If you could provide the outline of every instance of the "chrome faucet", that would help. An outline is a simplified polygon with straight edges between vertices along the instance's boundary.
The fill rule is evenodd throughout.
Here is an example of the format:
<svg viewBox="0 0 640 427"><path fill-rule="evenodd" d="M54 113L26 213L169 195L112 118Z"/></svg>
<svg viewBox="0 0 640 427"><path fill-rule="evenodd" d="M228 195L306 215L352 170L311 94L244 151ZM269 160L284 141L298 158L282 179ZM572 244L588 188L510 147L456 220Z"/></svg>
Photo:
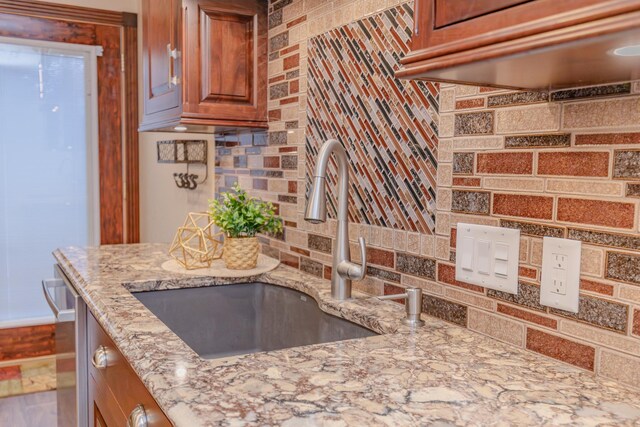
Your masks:
<svg viewBox="0 0 640 427"><path fill-rule="evenodd" d="M364 238L360 237L359 240L362 264L358 265L350 261L350 256L348 232L348 164L346 151L339 141L331 139L323 144L320 150L314 174L312 186L305 213L305 220L315 224L326 222L327 213L326 204L326 181L327 169L330 157L334 153L338 167L338 192L337 233L334 244L333 253L332 280L331 293L333 298L343 300L351 298L351 280L362 280L366 274L366 246Z"/></svg>

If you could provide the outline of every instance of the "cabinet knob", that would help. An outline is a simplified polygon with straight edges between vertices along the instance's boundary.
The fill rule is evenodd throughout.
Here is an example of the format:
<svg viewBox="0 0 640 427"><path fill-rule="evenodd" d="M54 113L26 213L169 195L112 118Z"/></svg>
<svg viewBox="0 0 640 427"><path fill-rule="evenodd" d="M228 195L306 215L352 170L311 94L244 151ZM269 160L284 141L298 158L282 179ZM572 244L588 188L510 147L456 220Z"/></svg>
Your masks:
<svg viewBox="0 0 640 427"><path fill-rule="evenodd" d="M148 420L146 412L143 405L139 404L130 412L127 422L127 427L148 427Z"/></svg>
<svg viewBox="0 0 640 427"><path fill-rule="evenodd" d="M95 351L91 360L92 365L97 369L104 369L108 367L108 351L107 347L100 345Z"/></svg>

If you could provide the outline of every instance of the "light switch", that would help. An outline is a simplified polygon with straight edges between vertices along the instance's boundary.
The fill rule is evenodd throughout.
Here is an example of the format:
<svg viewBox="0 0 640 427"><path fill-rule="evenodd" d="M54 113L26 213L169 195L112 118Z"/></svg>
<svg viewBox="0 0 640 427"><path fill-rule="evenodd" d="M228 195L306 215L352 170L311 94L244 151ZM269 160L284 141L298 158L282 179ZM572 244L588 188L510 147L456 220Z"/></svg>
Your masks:
<svg viewBox="0 0 640 427"><path fill-rule="evenodd" d="M485 275L489 275L491 268L491 242L486 240L479 240L477 243L477 252L478 264L477 268L479 273Z"/></svg>
<svg viewBox="0 0 640 427"><path fill-rule="evenodd" d="M579 293L581 250L581 242L575 240L546 237L543 240L543 254L540 299L542 305L577 313L579 308Z"/></svg>
<svg viewBox="0 0 640 427"><path fill-rule="evenodd" d="M456 261L456 280L514 294L518 293L518 270L520 239L520 230L471 224L457 223Z"/></svg>

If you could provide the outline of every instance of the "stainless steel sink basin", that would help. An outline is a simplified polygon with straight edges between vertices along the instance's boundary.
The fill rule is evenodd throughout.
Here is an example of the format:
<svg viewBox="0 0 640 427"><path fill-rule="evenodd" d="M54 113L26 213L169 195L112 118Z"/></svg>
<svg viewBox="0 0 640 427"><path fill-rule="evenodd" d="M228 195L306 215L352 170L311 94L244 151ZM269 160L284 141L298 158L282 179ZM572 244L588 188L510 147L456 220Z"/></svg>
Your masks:
<svg viewBox="0 0 640 427"><path fill-rule="evenodd" d="M377 334L356 324L323 312L312 297L292 289L261 283L142 292L132 294L162 321L201 357L210 359L266 351L373 336Z"/></svg>

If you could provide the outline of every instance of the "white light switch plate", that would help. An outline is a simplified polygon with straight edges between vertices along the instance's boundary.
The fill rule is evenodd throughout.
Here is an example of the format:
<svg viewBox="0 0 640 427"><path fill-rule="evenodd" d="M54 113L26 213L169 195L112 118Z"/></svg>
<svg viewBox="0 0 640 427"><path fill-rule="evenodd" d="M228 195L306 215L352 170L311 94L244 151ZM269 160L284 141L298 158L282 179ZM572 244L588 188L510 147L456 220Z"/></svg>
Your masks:
<svg viewBox="0 0 640 427"><path fill-rule="evenodd" d="M579 308L579 290L581 255L581 242L575 240L544 237L543 242L543 254L540 301L542 305L577 313Z"/></svg>
<svg viewBox="0 0 640 427"><path fill-rule="evenodd" d="M514 294L518 294L518 273L520 238L520 230L514 229L486 226L473 224L457 223L456 260L456 280Z"/></svg>

